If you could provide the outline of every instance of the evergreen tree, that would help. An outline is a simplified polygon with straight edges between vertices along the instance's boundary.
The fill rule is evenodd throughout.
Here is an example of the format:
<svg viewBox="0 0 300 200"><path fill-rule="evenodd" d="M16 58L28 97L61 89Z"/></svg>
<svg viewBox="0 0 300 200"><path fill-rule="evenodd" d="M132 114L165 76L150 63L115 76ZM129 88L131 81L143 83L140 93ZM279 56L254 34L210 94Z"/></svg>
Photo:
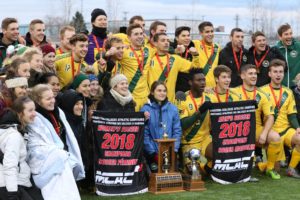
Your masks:
<svg viewBox="0 0 300 200"><path fill-rule="evenodd" d="M75 27L76 33L85 32L87 30L83 16L78 10L75 14L75 17L74 15L70 24L71 26Z"/></svg>

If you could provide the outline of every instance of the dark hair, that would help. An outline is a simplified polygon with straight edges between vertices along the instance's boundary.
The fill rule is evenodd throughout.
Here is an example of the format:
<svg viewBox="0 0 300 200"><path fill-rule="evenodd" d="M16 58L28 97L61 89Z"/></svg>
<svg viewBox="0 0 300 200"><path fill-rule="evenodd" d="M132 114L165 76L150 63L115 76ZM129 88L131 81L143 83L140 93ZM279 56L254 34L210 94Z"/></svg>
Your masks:
<svg viewBox="0 0 300 200"><path fill-rule="evenodd" d="M163 85L166 89L167 91L167 87L165 83L166 82L160 81L154 81L152 85L151 86L150 93L153 93L155 90L159 85Z"/></svg>
<svg viewBox="0 0 300 200"><path fill-rule="evenodd" d="M17 19L13 18L6 18L2 20L2 22L1 26L2 30L5 29L6 30L11 23L18 23Z"/></svg>
<svg viewBox="0 0 300 200"><path fill-rule="evenodd" d="M271 61L269 65L269 72L273 66L274 67L282 66L285 70L286 64L283 60L278 59L275 59L271 60Z"/></svg>
<svg viewBox="0 0 300 200"><path fill-rule="evenodd" d="M140 28L143 30L143 28L138 24L134 24L130 25L127 29L127 35L130 36L131 36L132 32L133 29Z"/></svg>
<svg viewBox="0 0 300 200"><path fill-rule="evenodd" d="M190 33L191 28L186 26L183 26L176 28L175 33L175 37L177 37L184 31L188 31Z"/></svg>
<svg viewBox="0 0 300 200"><path fill-rule="evenodd" d="M167 36L167 34L165 33L158 33L154 35L153 40L155 42L157 42L158 41L160 36L165 35L163 36Z"/></svg>
<svg viewBox="0 0 300 200"><path fill-rule="evenodd" d="M250 69L256 69L257 71L257 67L255 65L251 64L244 64L246 65L242 65L240 69L240 73L242 73L248 71Z"/></svg>
<svg viewBox="0 0 300 200"><path fill-rule="evenodd" d="M84 42L88 41L88 38L85 34L79 33L74 35L70 38L70 41L69 41L71 45L75 45L78 41Z"/></svg>
<svg viewBox="0 0 300 200"><path fill-rule="evenodd" d="M44 73L39 79L39 84L48 84L50 80L51 79L49 78L54 76L58 78L58 77L55 73L47 72L49 73Z"/></svg>
<svg viewBox="0 0 300 200"><path fill-rule="evenodd" d="M213 27L213 24L212 23L208 21L203 21L205 22L200 23L198 27L199 32L203 32L205 27L208 26Z"/></svg>
<svg viewBox="0 0 300 200"><path fill-rule="evenodd" d="M6 79L10 79L15 77L18 76L17 72L19 68L20 65L24 63L28 63L28 61L21 57L17 56L15 56L12 60L12 62L7 66L6 73Z"/></svg>
<svg viewBox="0 0 300 200"><path fill-rule="evenodd" d="M123 43L122 39L121 39L117 37L111 37L107 39L105 43L105 49L108 50L113 46L111 45L115 42L116 43Z"/></svg>
<svg viewBox="0 0 300 200"><path fill-rule="evenodd" d="M151 86L150 92L149 96L148 96L151 102L154 101L156 101L156 99L155 99L153 94L151 93L154 93L155 90L158 86L163 85L165 88L167 92L167 87L165 83L162 81L157 80L159 81L154 81L152 85ZM165 100L166 102L167 100L167 96Z"/></svg>
<svg viewBox="0 0 300 200"><path fill-rule="evenodd" d="M232 70L230 68L224 65L219 65L214 69L213 73L215 78L217 78L222 74L220 73L226 72L224 73L229 73L231 76Z"/></svg>
<svg viewBox="0 0 300 200"><path fill-rule="evenodd" d="M150 34L150 38L154 37L153 36L151 32L151 30L157 31L156 30L159 25L167 27L165 26L167 25L163 22L159 21L154 21L150 26L149 30Z"/></svg>
<svg viewBox="0 0 300 200"><path fill-rule="evenodd" d="M189 74L189 80L193 80L194 76L197 74L204 74L203 69L198 67L192 67L191 69L190 67Z"/></svg>
<svg viewBox="0 0 300 200"><path fill-rule="evenodd" d="M143 17L139 15L138 15L131 17L129 21L129 25L135 24L134 23L135 20L141 21L144 21Z"/></svg>
<svg viewBox="0 0 300 200"><path fill-rule="evenodd" d="M282 25L278 28L277 32L279 36L282 36L283 33L289 29L291 29L291 28L290 24L287 23Z"/></svg>
<svg viewBox="0 0 300 200"><path fill-rule="evenodd" d="M242 32L244 31L240 28L233 28L231 31L230 36L233 37L234 33L237 32Z"/></svg>
<svg viewBox="0 0 300 200"><path fill-rule="evenodd" d="M265 34L263 32L259 31L258 31L254 33L253 33L251 38L253 43L254 43L256 39L258 36L262 36L265 37Z"/></svg>
<svg viewBox="0 0 300 200"><path fill-rule="evenodd" d="M24 130L26 125L22 119L20 118L18 114L24 113L23 112L25 108L25 106L23 106L27 103L32 102L34 101L27 96L21 96L23 97L19 97L13 101L11 108L12 111L17 114L18 117L20 122L21 122L21 128L20 126L21 130L23 130ZM22 134L22 131L20 133Z"/></svg>

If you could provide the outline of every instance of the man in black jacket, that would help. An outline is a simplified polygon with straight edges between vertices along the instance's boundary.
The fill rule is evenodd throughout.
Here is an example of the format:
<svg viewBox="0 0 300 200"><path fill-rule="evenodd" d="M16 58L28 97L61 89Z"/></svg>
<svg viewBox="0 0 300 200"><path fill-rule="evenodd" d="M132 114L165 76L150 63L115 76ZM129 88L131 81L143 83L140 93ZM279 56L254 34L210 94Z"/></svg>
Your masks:
<svg viewBox="0 0 300 200"><path fill-rule="evenodd" d="M190 48L195 48L195 44L191 41L190 32L190 27L184 26L180 26L182 27L178 27L175 31L175 38L173 43L170 43L170 48L169 53L174 54L176 54L187 60L192 61L192 55L189 51ZM189 77L187 73L185 73L179 72L178 74L175 91L180 91L184 92L189 91L190 87L188 83ZM193 66L196 67L198 66Z"/></svg>
<svg viewBox="0 0 300 200"><path fill-rule="evenodd" d="M230 38L231 42L227 43L227 44L221 51L219 57L219 65L223 65L227 66L232 70L231 81L230 87L235 87L242 84L242 81L240 77L240 69L242 65L246 64L248 59L247 58L248 50L245 49L243 45L244 36L244 32L239 28L235 28L231 30Z"/></svg>
<svg viewBox="0 0 300 200"><path fill-rule="evenodd" d="M285 58L284 58L276 47L271 47L267 45L267 41L264 33L259 31L256 31L252 36L252 47L250 47L247 57L248 57L248 63L251 64L256 65L256 66L258 70L258 77L256 86L259 87L269 83L270 81L268 74L269 69L268 69L270 62L274 59L279 59L285 61Z"/></svg>

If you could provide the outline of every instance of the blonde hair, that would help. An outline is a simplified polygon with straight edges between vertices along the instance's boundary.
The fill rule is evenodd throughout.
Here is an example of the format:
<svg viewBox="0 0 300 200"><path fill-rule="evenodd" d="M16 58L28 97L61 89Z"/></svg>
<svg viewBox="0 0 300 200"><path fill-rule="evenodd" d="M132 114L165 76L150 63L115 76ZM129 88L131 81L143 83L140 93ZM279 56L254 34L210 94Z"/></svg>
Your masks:
<svg viewBox="0 0 300 200"><path fill-rule="evenodd" d="M34 86L31 91L29 96L31 97L31 98L34 102L39 103L42 98L43 94L46 91L50 91L48 90L52 91L49 85L43 84L39 84L35 86Z"/></svg>
<svg viewBox="0 0 300 200"><path fill-rule="evenodd" d="M43 56L42 51L39 49L35 47L31 47L27 49L24 53L22 57L28 62L32 62L31 61L33 57L33 55L39 54Z"/></svg>

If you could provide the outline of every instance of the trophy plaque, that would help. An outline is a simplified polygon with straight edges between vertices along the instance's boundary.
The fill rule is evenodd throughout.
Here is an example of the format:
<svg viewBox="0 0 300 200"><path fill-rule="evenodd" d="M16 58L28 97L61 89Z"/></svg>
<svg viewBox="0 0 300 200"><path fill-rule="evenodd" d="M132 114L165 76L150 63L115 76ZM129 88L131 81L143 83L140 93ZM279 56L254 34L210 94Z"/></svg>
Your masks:
<svg viewBox="0 0 300 200"><path fill-rule="evenodd" d="M167 193L180 192L184 191L183 189L183 185L181 173L175 172L175 166L176 162L175 161L175 155L174 148L176 139L169 139L164 137L164 139L155 139L155 140L158 144L158 173L151 173L150 177L149 186L149 192L156 194L162 194Z"/></svg>
<svg viewBox="0 0 300 200"><path fill-rule="evenodd" d="M188 171L189 169L190 174L182 174L183 180L184 189L188 191L202 191L207 189L204 187L204 183L202 180L199 168L199 164L197 162L200 158L200 150L196 149L191 149L188 153L187 157L191 160L191 162L188 166Z"/></svg>

